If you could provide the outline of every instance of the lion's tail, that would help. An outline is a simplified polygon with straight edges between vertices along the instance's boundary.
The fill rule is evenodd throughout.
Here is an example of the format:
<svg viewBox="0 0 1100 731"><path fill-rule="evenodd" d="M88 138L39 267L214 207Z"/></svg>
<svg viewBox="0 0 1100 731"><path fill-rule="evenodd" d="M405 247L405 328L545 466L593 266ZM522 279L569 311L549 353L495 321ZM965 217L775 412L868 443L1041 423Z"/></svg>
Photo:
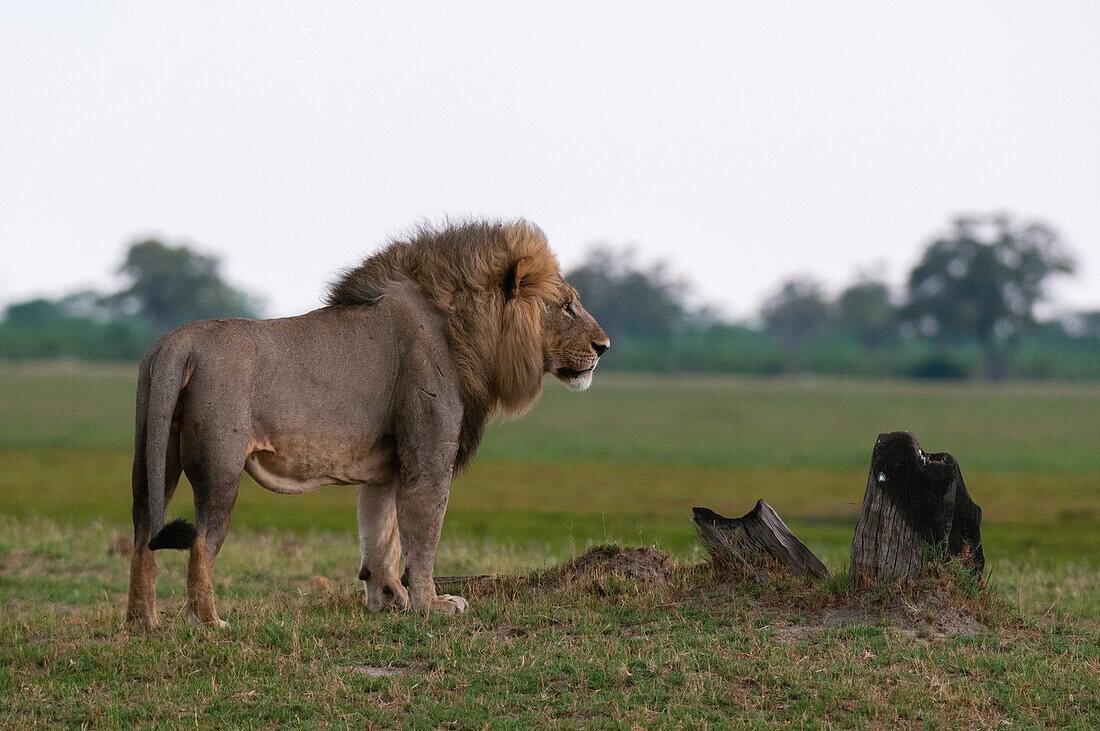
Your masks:
<svg viewBox="0 0 1100 731"><path fill-rule="evenodd" d="M188 366L189 349L178 349L170 336L143 361L139 377L135 439L134 487L135 541L151 536L148 544L149 550L190 548L196 541L197 529L182 517L165 525L166 463L173 416ZM141 502L145 503L146 511L141 511Z"/></svg>

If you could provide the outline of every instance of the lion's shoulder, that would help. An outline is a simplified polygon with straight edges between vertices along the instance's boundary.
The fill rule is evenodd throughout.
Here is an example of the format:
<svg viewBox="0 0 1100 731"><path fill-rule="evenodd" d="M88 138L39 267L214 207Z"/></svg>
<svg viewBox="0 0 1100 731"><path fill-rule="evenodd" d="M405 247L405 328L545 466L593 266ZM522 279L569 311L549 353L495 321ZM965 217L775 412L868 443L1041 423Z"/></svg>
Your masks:
<svg viewBox="0 0 1100 731"><path fill-rule="evenodd" d="M379 308L410 286L429 308L407 322L409 327L441 322L463 408L463 421L456 467L464 465L475 451L486 421L501 407L508 413L521 413L539 396L543 368L540 317L546 299L556 296L564 285L557 260L540 229L527 221L469 221L442 227L421 226L404 237L393 241L355 267L344 271L327 293L326 302L332 306Z"/></svg>

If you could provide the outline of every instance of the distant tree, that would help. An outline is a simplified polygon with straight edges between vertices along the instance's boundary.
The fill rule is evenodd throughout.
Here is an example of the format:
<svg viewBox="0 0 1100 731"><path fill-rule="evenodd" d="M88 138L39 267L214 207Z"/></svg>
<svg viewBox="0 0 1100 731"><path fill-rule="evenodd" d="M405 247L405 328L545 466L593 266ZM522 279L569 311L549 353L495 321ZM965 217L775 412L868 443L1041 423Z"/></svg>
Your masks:
<svg viewBox="0 0 1100 731"><path fill-rule="evenodd" d="M1100 340L1100 310L1084 312L1079 313L1080 323L1080 333L1082 337Z"/></svg>
<svg viewBox="0 0 1100 731"><path fill-rule="evenodd" d="M103 294L90 290L81 290L55 300L40 298L14 303L5 309L5 322L15 327L37 327L51 325L67 320L77 320L99 322L106 322L121 316L113 308L105 305Z"/></svg>
<svg viewBox="0 0 1100 731"><path fill-rule="evenodd" d="M15 327L39 327L53 324L66 318L66 314L58 301L42 298L38 298L22 302L15 303L7 307L5 311L5 322Z"/></svg>
<svg viewBox="0 0 1100 731"><path fill-rule="evenodd" d="M1045 297L1045 286L1053 275L1072 272L1075 264L1053 229L1039 222L1018 222L1006 215L957 217L953 222L951 229L930 244L909 277L906 315L919 332L941 343L975 342L982 348L986 376L991 380L1000 380L1008 376L1011 359L1025 331L1033 322L1034 305Z"/></svg>
<svg viewBox="0 0 1100 731"><path fill-rule="evenodd" d="M189 322L222 317L257 317L258 303L248 295L232 287L223 280L219 271L221 263L216 257L200 254L185 246L172 247L152 239L136 243L131 246L119 271L129 279L129 287L106 300L112 304L131 308L150 323L159 334Z"/></svg>
<svg viewBox="0 0 1100 731"><path fill-rule="evenodd" d="M686 314L683 298L685 286L671 279L663 264L656 264L646 269L637 265L635 252L630 249L614 249L605 245L598 245L590 250L585 260L566 274L566 278L580 293L585 307L596 319L608 334L614 346L634 339L655 340L668 340L684 325Z"/></svg>
<svg viewBox="0 0 1100 731"><path fill-rule="evenodd" d="M829 307L820 284L810 277L795 277L785 281L778 292L768 298L762 306L761 315L766 330L793 354L792 366L796 370L800 368L803 350L823 335L829 324L830 318Z"/></svg>
<svg viewBox="0 0 1100 731"><path fill-rule="evenodd" d="M896 344L898 340L898 310L892 302L889 287L882 281L866 276L861 276L859 280L843 291L837 301L837 326L869 350L877 350L883 347Z"/></svg>
<svg viewBox="0 0 1100 731"><path fill-rule="evenodd" d="M56 300L40 298L13 304L6 308L4 320L0 324L0 359L75 358L89 360L125 361L139 358L153 341L149 325L133 315L127 315L103 304L104 297L99 293L85 290L76 292Z"/></svg>

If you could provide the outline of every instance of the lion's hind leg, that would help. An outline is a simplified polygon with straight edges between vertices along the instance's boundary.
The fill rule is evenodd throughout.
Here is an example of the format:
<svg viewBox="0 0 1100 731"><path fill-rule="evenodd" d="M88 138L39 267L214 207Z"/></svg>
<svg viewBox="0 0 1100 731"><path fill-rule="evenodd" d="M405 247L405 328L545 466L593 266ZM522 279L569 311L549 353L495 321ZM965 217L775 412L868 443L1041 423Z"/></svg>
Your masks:
<svg viewBox="0 0 1100 731"><path fill-rule="evenodd" d="M153 552L146 546L136 546L131 557L126 623L131 627L144 631L150 631L156 628L159 623L156 609L155 596L157 568Z"/></svg>
<svg viewBox="0 0 1100 731"><path fill-rule="evenodd" d="M155 601L157 570L155 555L148 545L151 538L148 508L147 483L145 473L145 453L142 446L135 450L135 462L133 474L133 494L134 550L131 558L126 623L132 627L145 631L152 631L159 623ZM177 486L182 469L180 463L178 430L170 434L166 459L164 506L169 504ZM143 444L143 440L139 440L139 445Z"/></svg>
<svg viewBox="0 0 1100 731"><path fill-rule="evenodd" d="M215 562L228 530L239 486L239 472L231 477L225 476L220 480L207 482L202 488L196 486L196 526L198 535L190 550L187 579L187 620L192 626L207 625L218 627L228 627L227 623L220 619L215 608L213 586L213 577Z"/></svg>
<svg viewBox="0 0 1100 731"><path fill-rule="evenodd" d="M227 623L219 618L214 602L213 577L216 558L227 534L239 488L247 446L246 441L227 438L222 442L214 442L213 447L203 445L194 450L185 450L185 470L192 484L195 498L195 527L198 535L190 550L187 579L187 615L189 624L226 627Z"/></svg>
<svg viewBox="0 0 1100 731"><path fill-rule="evenodd" d="M195 543L190 550L187 579L187 621L192 626L207 625L224 628L229 624L219 618L215 608L212 582L213 566L217 552L209 542L205 533L200 531Z"/></svg>
<svg viewBox="0 0 1100 731"><path fill-rule="evenodd" d="M408 594L400 579L400 567L401 551L396 509L396 482L384 485L359 485L357 499L357 520L362 558L359 578L364 581L366 594L365 603L369 610L377 611L391 605L399 609L409 608Z"/></svg>

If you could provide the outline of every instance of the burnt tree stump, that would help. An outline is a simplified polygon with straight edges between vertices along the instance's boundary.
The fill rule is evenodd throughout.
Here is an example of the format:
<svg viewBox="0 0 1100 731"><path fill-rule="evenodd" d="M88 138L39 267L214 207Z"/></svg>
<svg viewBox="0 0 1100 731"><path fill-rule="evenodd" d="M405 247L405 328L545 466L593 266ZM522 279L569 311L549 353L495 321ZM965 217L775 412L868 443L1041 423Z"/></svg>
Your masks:
<svg viewBox="0 0 1100 731"><path fill-rule="evenodd" d="M916 438L910 432L894 432L879 435L873 450L866 491L851 550L850 576L854 585L897 578L914 582L921 576L928 550L945 550L948 556L963 557L974 575L981 576L985 564L980 535L981 509L971 500L964 483L958 463L949 453L929 454L924 452Z"/></svg>
<svg viewBox="0 0 1100 731"><path fill-rule="evenodd" d="M759 580L757 573L745 559L743 553L755 553L765 555L788 568L793 575L811 575L826 579L830 574L824 565L789 529L775 511L763 500L758 500L753 510L741 518L726 518L708 509L699 507L693 508L694 521L711 553L728 562L744 566Z"/></svg>

